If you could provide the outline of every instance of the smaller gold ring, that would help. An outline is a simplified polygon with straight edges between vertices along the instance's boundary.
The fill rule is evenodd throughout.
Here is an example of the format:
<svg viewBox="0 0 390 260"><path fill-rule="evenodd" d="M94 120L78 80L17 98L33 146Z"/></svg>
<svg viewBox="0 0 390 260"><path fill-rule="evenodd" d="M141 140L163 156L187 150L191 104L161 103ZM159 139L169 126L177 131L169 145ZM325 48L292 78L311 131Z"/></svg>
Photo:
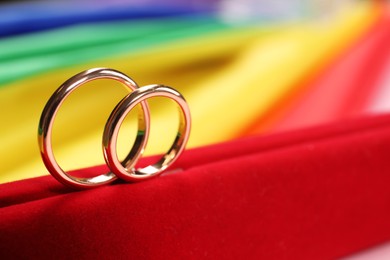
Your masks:
<svg viewBox="0 0 390 260"><path fill-rule="evenodd" d="M53 177L65 185L73 188L82 189L97 187L111 182L118 178L114 173L108 173L90 178L80 178L67 174L59 165L55 159L52 148L51 137L52 139L52 129L55 117L59 108L63 102L75 89L88 82L93 80L106 78L118 81L131 91L138 88L137 84L126 75L116 70L105 68L95 68L80 73L72 77L62 84L53 94L47 103L43 111L39 122L38 131L38 141L42 159L46 167ZM138 134L135 141L135 144L124 161L124 165L134 165L143 152L149 135L150 117L148 106L146 102L141 102L142 113L139 113L138 122Z"/></svg>
<svg viewBox="0 0 390 260"><path fill-rule="evenodd" d="M182 95L177 91L169 87L161 85L148 85L135 90L120 101L111 114L105 126L103 137L103 149L106 162L112 172L122 179L131 182L135 182L151 178L159 175L176 160L183 150L188 140L191 126L191 119L188 105ZM174 141L172 145L165 155L160 160L154 164L143 168L135 169L133 164L131 167L122 164L118 158L116 148L118 135L120 127L127 114L139 103L147 100L148 99L154 97L166 97L172 99L179 105L179 117L180 115L179 127ZM136 160L131 161L135 162Z"/></svg>

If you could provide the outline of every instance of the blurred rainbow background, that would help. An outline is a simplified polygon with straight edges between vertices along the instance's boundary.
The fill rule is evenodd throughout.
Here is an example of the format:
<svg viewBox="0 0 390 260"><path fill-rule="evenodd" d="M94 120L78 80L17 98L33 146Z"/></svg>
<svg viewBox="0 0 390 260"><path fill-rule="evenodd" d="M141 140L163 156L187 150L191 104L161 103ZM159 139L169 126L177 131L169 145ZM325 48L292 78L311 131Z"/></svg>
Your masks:
<svg viewBox="0 0 390 260"><path fill-rule="evenodd" d="M45 104L54 91L67 79L77 73L93 67L110 67L126 73L140 85L163 84L177 88L186 98L191 108L193 126L188 148L197 147L258 134L265 135L302 128L369 114L384 113L390 111L390 3L381 1L249 0L180 1L176 0L148 1L98 1L84 0L79 1L43 1L1 2L0 7L0 132L0 183L49 174L40 159L37 141L37 129L39 118ZM101 146L103 127L112 109L126 93L125 89L107 79L88 84L71 95L61 108L54 125L53 148L57 159L65 170L104 164ZM178 121L174 103L159 98L151 101L152 119L150 140L145 153L155 154L164 152L173 140ZM119 140L119 152L124 155L130 148L136 132L136 111L122 128Z"/></svg>

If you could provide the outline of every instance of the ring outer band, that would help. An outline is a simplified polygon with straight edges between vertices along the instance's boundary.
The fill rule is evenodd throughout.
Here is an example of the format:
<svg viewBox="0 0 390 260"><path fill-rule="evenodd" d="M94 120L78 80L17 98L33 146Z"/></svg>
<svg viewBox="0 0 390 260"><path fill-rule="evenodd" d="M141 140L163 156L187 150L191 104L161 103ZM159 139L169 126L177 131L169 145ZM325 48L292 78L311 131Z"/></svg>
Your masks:
<svg viewBox="0 0 390 260"><path fill-rule="evenodd" d="M38 142L42 159L50 174L60 182L69 187L76 189L87 189L96 187L110 183L117 179L117 176L111 172L93 177L89 178L81 178L69 175L58 164L54 156L52 146L52 130L55 117L61 105L68 96L77 88L88 82L99 79L112 79L118 81L131 91L138 89L138 85L130 78L121 72L107 68L95 68L87 70L75 75L63 83L52 95L44 108L39 122L38 131ZM131 165L135 164L143 152L149 135L150 121L150 117L149 108L146 102L141 102L142 113L139 114L139 128L141 128L142 135L137 136L136 142L139 145L132 148L125 160L129 160L124 164Z"/></svg>
<svg viewBox="0 0 390 260"><path fill-rule="evenodd" d="M174 163L183 151L188 141L191 125L191 119L189 107L183 96L176 90L163 85L150 85L141 87L129 94L121 100L112 112L105 126L102 143L106 162L111 171L116 174L119 178L129 182L139 182L159 175L163 172L173 163ZM175 101L179 107L179 113L180 119L179 124L179 128L174 141L172 145L167 152L159 161L152 165L139 169L124 167L119 160L117 155L116 146L118 136L120 128L127 114L139 103L153 97L166 97Z"/></svg>

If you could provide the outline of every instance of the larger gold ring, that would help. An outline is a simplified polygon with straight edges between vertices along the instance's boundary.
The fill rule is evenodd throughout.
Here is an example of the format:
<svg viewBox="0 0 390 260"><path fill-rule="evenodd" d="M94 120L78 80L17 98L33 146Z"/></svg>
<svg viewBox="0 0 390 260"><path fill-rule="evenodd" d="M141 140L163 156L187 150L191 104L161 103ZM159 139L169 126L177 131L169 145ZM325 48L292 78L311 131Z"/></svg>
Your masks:
<svg viewBox="0 0 390 260"><path fill-rule="evenodd" d="M52 128L55 116L64 99L70 95L70 93L80 86L90 81L103 78L112 79L120 82L130 90L134 90L138 88L137 84L127 76L118 71L105 68L98 68L84 71L74 76L61 85L51 97L43 110L39 123L38 132L38 139L41 156L45 165L48 170L57 180L65 185L78 189L91 188L109 183L117 179L116 175L112 173L103 174L92 178L80 178L69 175L60 167L55 159L52 148ZM143 152L148 138L149 132L150 116L148 106L146 102L141 102L141 106L143 113L139 113L138 126L138 134L136 138L135 144L122 164L132 167Z"/></svg>
<svg viewBox="0 0 390 260"><path fill-rule="evenodd" d="M190 131L191 123L189 108L183 96L177 91L169 87L161 85L148 85L135 90L120 101L111 114L105 126L103 137L103 147L105 159L107 164L113 173L114 173L119 177L127 181L134 182L151 178L160 174L175 161L182 152L188 140ZM179 105L179 117L180 115L179 127L174 142L167 152L159 161L154 164L144 168L136 169L132 168L134 164L129 167L120 162L117 155L116 147L117 139L120 127L127 114L139 103L142 102L151 97L166 97L172 99ZM135 162L136 158L132 161Z"/></svg>

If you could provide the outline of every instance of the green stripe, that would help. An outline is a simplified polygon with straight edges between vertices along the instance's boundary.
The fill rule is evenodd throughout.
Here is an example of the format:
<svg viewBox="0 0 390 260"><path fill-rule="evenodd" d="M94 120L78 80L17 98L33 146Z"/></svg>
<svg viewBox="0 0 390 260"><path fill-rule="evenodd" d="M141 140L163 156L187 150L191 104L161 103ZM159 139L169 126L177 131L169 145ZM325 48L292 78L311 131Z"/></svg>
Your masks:
<svg viewBox="0 0 390 260"><path fill-rule="evenodd" d="M46 71L102 59L138 51L147 48L160 44L184 38L235 28L234 26L227 25L213 18L205 17L200 18L184 19L169 19L156 21L134 22L119 22L107 24L95 24L79 26L43 33L23 36L4 40L0 42L0 86L38 73L42 73Z"/></svg>

